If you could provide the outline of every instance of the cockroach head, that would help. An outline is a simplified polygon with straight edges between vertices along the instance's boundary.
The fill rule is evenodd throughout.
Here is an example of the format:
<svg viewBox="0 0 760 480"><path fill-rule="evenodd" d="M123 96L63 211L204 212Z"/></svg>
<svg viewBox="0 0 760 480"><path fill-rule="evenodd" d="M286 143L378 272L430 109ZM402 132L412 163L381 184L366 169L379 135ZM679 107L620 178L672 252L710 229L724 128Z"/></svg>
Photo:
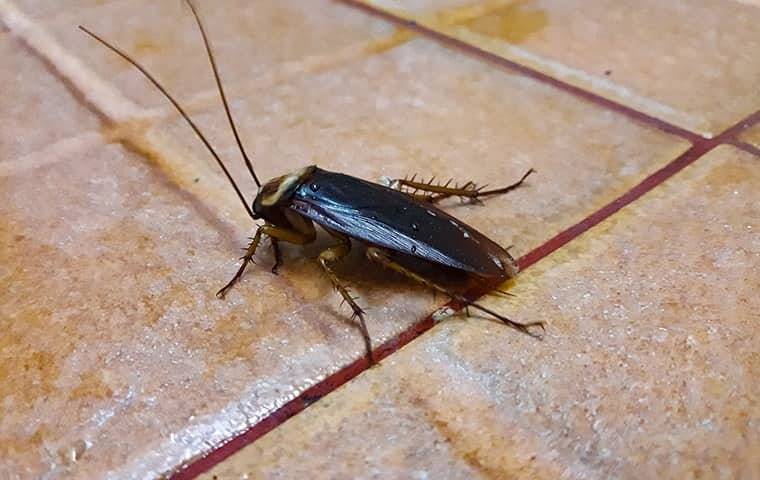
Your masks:
<svg viewBox="0 0 760 480"><path fill-rule="evenodd" d="M299 186L309 178L315 170L317 166L312 165L272 179L264 184L260 189L253 203L253 211L256 218L262 218L266 216L266 211L270 209L285 207Z"/></svg>

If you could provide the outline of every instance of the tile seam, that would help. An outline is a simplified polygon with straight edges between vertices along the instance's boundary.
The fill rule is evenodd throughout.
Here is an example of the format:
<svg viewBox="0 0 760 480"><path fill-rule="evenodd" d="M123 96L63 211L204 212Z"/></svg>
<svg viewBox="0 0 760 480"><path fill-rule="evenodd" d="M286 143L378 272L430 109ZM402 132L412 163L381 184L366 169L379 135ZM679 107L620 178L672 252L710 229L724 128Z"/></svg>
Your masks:
<svg viewBox="0 0 760 480"><path fill-rule="evenodd" d="M760 157L760 148L753 145L744 141L736 139L731 139L727 143L746 152L755 156Z"/></svg>
<svg viewBox="0 0 760 480"><path fill-rule="evenodd" d="M693 143L703 140L714 140L718 136L706 137L694 132L595 93L553 77L535 69L505 58L459 39L425 26L414 20L401 17L393 13L363 2L359 0L336 0L338 1L418 33L423 36L455 49L466 53L500 67L505 68L554 87L609 110L616 112L633 120L673 135L681 137Z"/></svg>

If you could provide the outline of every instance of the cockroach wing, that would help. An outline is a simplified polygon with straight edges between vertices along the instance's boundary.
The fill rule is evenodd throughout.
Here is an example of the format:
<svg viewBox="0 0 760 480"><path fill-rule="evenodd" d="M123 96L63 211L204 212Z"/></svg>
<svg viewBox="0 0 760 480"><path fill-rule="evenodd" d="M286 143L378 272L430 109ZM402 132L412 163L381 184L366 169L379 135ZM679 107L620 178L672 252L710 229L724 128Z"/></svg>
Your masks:
<svg viewBox="0 0 760 480"><path fill-rule="evenodd" d="M347 175L316 169L313 174L300 185L291 200L290 208L321 225L368 244L383 247L485 277L510 278L516 274L516 265L507 251L481 233L432 205L418 200L405 193Z"/></svg>

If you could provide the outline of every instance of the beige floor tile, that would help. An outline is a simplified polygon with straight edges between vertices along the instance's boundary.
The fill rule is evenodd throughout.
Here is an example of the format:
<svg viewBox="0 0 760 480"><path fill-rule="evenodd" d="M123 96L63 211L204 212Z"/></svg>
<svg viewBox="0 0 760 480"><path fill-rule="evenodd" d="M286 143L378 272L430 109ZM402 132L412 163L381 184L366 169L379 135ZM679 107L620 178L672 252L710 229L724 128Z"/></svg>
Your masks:
<svg viewBox="0 0 760 480"><path fill-rule="evenodd" d="M382 363L210 471L204 478L528 478L695 478L756 478L760 473L760 391L756 379L760 368L757 354L760 275L759 210L760 176L755 158L732 147L720 147L646 196L524 273L510 304L491 304L518 311L521 318L548 321L548 337L541 343L489 321L450 319Z"/></svg>
<svg viewBox="0 0 760 480"><path fill-rule="evenodd" d="M52 2L48 0L15 0L14 3L22 8L25 13L36 18L49 18L59 15L72 14L77 14L85 10L90 9L112 3L124 2L129 0L67 0L64 2Z"/></svg>
<svg viewBox="0 0 760 480"><path fill-rule="evenodd" d="M224 78L231 85L256 81L275 82L280 75L299 74L302 69L319 68L340 60L342 51L358 48L374 39L385 37L394 31L392 25L337 3L326 1L294 0L252 3L242 0L226 0L218 2L196 1L197 7L206 27ZM152 72L185 103L203 92L214 93L213 77L209 69L201 38L189 9L180 1L158 2L141 0L137 1L113 1L97 6L66 11L45 20L45 26L66 49L81 58L90 69L112 83L136 103L146 106L164 105L162 98L131 66L77 29L77 25L82 25L101 35L130 54Z"/></svg>
<svg viewBox="0 0 760 480"><path fill-rule="evenodd" d="M760 8L745 2L710 0L619 2L612 0L577 1L555 0L461 2L414 2L409 8L399 3L380 0L368 2L418 20L427 25L482 48L676 125L706 136L715 135L760 108L760 92L756 87L760 64L755 53L760 49Z"/></svg>
<svg viewBox="0 0 760 480"><path fill-rule="evenodd" d="M20 157L33 153L57 141L100 128L99 120L61 83L60 79L52 74L43 62L29 53L24 44L15 37L6 33L0 33L0 56L3 60L0 70L0 83L2 90L0 97L0 165L14 159L23 162Z"/></svg>

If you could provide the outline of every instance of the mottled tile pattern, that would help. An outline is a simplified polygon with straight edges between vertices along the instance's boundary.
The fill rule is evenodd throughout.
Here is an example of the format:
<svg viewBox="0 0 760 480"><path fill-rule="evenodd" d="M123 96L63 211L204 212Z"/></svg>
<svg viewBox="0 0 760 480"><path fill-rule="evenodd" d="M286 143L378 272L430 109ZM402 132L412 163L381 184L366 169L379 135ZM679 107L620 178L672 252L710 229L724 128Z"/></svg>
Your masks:
<svg viewBox="0 0 760 480"><path fill-rule="evenodd" d="M713 136L760 108L760 91L757 87L760 70L756 52L760 50L760 7L746 2L714 0L697 0L620 2L613 0L594 0L581 3L569 0L547 0L476 2L421 2L410 7L380 0L367 2L396 13L415 18L426 25L489 51L653 116L706 136Z"/></svg>
<svg viewBox="0 0 760 480"><path fill-rule="evenodd" d="M512 291L518 296L508 304L491 302L492 306L516 310L521 317L549 322L547 339L540 343L489 321L451 319L411 345L217 467L203 478L409 478L740 478L756 478L760 473L760 389L755 381L760 368L757 354L760 269L759 207L760 175L756 159L731 147L720 147L640 200L526 272Z"/></svg>
<svg viewBox="0 0 760 480"><path fill-rule="evenodd" d="M181 2L0 0L0 84L0 442L0 478L152 478L214 449L363 354L361 338L314 259L331 242L324 235L307 248L286 247L280 276L269 274L272 257L267 244L239 286L222 302L213 294L236 270L236 259L253 227L207 152L161 96L129 66L76 29L82 23L131 52L176 93L226 159L250 198L255 191L239 161L190 12ZM707 454L704 471L724 465L729 474L740 472L756 449L756 406L750 380L758 366L750 351L755 246L738 218L756 218L756 159L725 148L702 160L648 197L525 273L512 302L493 306L517 319L550 319L550 337L541 344L487 321L449 321L312 410L251 447L260 455L258 472L362 476L465 478L502 475L537 477L629 474L638 457L660 467L689 449ZM245 2L197 2L213 42L236 119L261 176L268 178L311 163L370 179L411 174L503 186L533 166L538 172L524 188L480 206L446 203L452 213L523 255L618 197L689 148L688 142L561 90L406 32L362 11L332 1ZM359 294L376 345L409 328L442 303L427 291L366 263L359 247L337 271ZM730 97L723 110L701 109L712 126L731 120L754 62L746 68L731 68L702 96L704 69L683 82L699 109L706 98ZM454 1L413 7L443 25L472 29L504 6L498 2L467 5ZM724 59L730 67L752 44L749 40ZM606 25L597 3L589 6L589 19ZM666 465L678 477L696 462ZM287 438L300 423L309 426L302 439ZM682 313L687 306L706 319L701 325ZM735 26L721 34L743 39L747 31ZM666 312L649 317L637 301ZM669 361L675 374L653 381ZM597 399L619 403L616 416ZM242 473L249 467L233 463L224 471ZM677 409L661 398L683 398ZM541 23L532 13L520 25ZM571 46L584 38L565 33ZM280 437L299 449L273 444ZM732 2L726 11L746 12ZM533 39L528 27L516 33Z"/></svg>

